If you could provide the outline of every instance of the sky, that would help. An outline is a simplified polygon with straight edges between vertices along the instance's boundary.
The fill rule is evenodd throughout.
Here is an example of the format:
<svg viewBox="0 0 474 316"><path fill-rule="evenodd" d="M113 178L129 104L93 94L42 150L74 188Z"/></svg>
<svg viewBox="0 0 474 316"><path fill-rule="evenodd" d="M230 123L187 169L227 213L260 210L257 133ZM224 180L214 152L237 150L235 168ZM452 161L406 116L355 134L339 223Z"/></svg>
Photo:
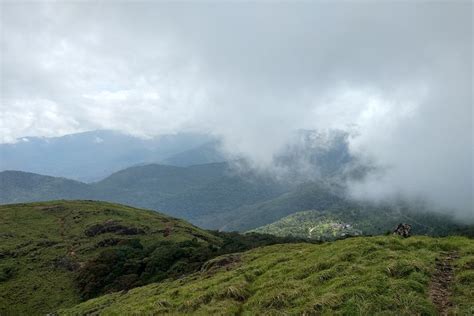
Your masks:
<svg viewBox="0 0 474 316"><path fill-rule="evenodd" d="M210 2L206 1L166 2L99 1L89 2L27 2L1 1L0 143L13 142L22 136L55 136L96 129L114 129L142 137L185 131L207 132L222 138L226 153L245 156L259 168L271 167L274 156L290 139L296 129L341 130L350 133L349 144L352 155L384 165L384 171L372 174L365 180L350 184L352 195L363 198L382 199L395 195L426 196L438 205L456 209L461 216L474 218L473 182L472 29L473 5L471 1L386 1Z"/></svg>

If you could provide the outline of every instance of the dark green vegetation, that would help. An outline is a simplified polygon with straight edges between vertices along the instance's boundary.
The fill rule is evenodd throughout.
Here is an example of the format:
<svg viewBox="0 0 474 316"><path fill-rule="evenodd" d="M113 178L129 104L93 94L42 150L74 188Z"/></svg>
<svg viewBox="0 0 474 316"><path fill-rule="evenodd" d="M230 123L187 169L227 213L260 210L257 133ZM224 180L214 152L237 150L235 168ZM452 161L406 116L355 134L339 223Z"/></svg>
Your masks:
<svg viewBox="0 0 474 316"><path fill-rule="evenodd" d="M83 300L114 291L124 290L169 278L175 278L196 271L207 261L222 254L247 250L255 247L297 240L256 234L246 235L205 231L180 220L151 211L102 202L84 201L55 201L37 203L8 205L0 206L0 315L19 315L44 314L62 307L72 306Z"/></svg>
<svg viewBox="0 0 474 316"><path fill-rule="evenodd" d="M351 225L364 234L382 234L391 229L400 222L407 222L413 225L415 234L426 234L438 236L453 234L473 234L473 227L457 224L450 216L428 212L426 205L400 202L377 205L352 201L344 197L344 190L340 187L311 182L296 185L280 182L269 176L250 172L238 172L226 163L215 163L185 167L159 165L148 165L132 167L115 173L100 182L87 184L60 178L55 178L14 171L0 172L0 203L11 203L58 199L88 199L109 201L162 211L172 216L185 219L200 227L230 231L247 231L272 223L297 212L308 210L320 210L322 215L330 217Z"/></svg>
<svg viewBox="0 0 474 316"><path fill-rule="evenodd" d="M274 315L286 314L307 315L437 315L436 307L430 299L430 281L436 271L436 262L448 253L455 253L457 259L453 261L454 281L449 288L448 298L453 304L448 312L459 315L471 315L474 311L474 240L463 237L434 238L430 237L412 237L405 239L393 236L379 237L357 237L324 244L292 244L263 247L246 252L217 258L202 267L201 271L181 279L152 284L125 292L118 292L88 301L73 308L60 311L63 315L81 315L91 313L110 315L163 313L178 314L244 314L253 315L257 314Z"/></svg>

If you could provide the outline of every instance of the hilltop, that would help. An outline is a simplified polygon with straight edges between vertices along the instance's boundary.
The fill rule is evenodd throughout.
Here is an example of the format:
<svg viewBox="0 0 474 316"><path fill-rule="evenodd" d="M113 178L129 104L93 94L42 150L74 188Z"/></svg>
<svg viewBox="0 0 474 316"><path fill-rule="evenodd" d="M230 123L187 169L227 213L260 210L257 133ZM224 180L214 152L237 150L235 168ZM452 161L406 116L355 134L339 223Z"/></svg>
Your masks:
<svg viewBox="0 0 474 316"><path fill-rule="evenodd" d="M362 231L354 227L359 227L358 223L349 224L344 222L337 216L328 212L306 211L298 212L283 218L273 223L252 230L252 232L256 232L270 234L278 236L295 236L319 240L332 240L345 237L362 235Z"/></svg>
<svg viewBox="0 0 474 316"><path fill-rule="evenodd" d="M154 211L134 208L111 203L88 201L52 201L38 203L5 205L0 207L0 314L26 315L50 313L62 307L70 307L84 300L108 293L128 289L169 278L175 278L198 270L204 262L222 254L250 249L254 247L292 240L254 234L245 236L234 234L205 231L186 222Z"/></svg>
<svg viewBox="0 0 474 316"><path fill-rule="evenodd" d="M29 172L15 171L7 171L0 172L0 203L4 204L21 203L37 201L41 201L63 199L94 199L94 193L88 184L77 181L64 178L41 175Z"/></svg>
<svg viewBox="0 0 474 316"><path fill-rule="evenodd" d="M80 302L80 293L75 285L74 273L89 260L96 257L103 251L115 247L119 244L146 247L158 241L167 241L176 243L196 238L205 243L216 244L220 241L210 234L184 222L152 211L141 210L110 203L75 201L66 202L59 201L55 202L10 205L0 206L0 237L2 241L0 248L0 313L23 314L34 311L47 313L60 306L66 306ZM163 233L169 228L170 232L168 236Z"/></svg>
<svg viewBox="0 0 474 316"><path fill-rule="evenodd" d="M63 315L80 315L92 313L111 315L150 313L163 314L258 314L275 315L280 314L325 315L435 315L442 312L464 315L474 312L474 240L462 237L433 238L429 237L414 237L403 239L393 236L383 237L358 237L321 244L297 244L269 246L234 255L217 258L207 263L199 272L182 279L149 285L124 292L107 295L88 301L70 309L59 311Z"/></svg>

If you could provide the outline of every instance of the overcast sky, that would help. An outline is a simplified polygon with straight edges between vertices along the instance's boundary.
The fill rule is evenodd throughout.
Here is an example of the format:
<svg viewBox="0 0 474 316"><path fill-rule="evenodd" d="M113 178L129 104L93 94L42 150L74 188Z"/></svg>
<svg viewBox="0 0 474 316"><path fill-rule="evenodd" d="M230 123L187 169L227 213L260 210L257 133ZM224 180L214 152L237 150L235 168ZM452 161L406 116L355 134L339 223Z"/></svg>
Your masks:
<svg viewBox="0 0 474 316"><path fill-rule="evenodd" d="M41 2L1 1L1 99L0 126L1 142L11 142L21 136L53 136L94 129L115 129L144 137L185 130L205 131L222 137L227 152L245 155L258 166L271 165L273 154L283 146L295 129L341 129L351 132L350 147L353 154L372 159L390 171L353 185L353 194L381 198L397 193L426 195L442 206L455 207L464 215L473 216L473 195L472 26L472 1L326 2L233 2L143 3L102 1L90 2Z"/></svg>

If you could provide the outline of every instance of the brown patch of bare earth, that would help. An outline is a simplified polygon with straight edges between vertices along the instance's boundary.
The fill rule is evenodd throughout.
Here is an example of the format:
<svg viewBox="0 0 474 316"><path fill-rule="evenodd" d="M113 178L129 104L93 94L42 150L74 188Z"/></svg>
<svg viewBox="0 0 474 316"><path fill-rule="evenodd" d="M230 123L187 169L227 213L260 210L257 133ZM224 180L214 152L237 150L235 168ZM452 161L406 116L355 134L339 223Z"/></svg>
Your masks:
<svg viewBox="0 0 474 316"><path fill-rule="evenodd" d="M431 300L436 307L439 315L443 316L448 315L448 310L452 307L451 296L451 285L454 278L454 272L453 261L460 256L455 252L450 252L448 253L443 253L441 257L436 259L436 269L432 277L429 289L429 296Z"/></svg>

